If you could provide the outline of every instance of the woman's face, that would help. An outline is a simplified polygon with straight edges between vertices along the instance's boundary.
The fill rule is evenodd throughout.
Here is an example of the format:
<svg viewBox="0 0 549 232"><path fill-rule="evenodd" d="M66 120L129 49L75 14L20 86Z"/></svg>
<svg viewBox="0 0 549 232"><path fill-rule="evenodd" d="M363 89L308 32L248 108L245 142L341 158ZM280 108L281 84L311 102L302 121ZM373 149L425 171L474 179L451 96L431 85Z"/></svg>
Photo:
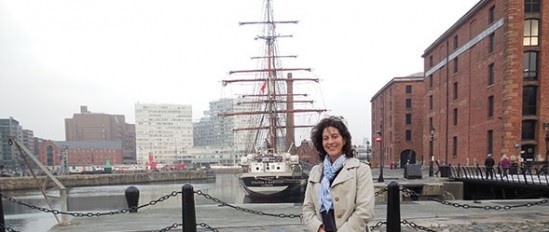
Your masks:
<svg viewBox="0 0 549 232"><path fill-rule="evenodd" d="M329 156L331 161L334 162L337 158L343 154L343 147L345 144L345 142L338 129L334 127L330 126L324 129L322 134L323 140L323 147Z"/></svg>

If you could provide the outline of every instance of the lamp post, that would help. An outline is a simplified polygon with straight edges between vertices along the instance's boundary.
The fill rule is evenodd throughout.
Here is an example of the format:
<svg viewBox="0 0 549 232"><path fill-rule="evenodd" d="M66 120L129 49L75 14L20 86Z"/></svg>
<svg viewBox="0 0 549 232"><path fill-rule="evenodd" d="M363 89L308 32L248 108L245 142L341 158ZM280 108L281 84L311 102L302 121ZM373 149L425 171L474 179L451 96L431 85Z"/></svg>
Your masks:
<svg viewBox="0 0 549 232"><path fill-rule="evenodd" d="M382 137L382 133L380 129L376 134L379 135L376 137L376 141L380 143L380 173L378 178L378 182L384 182L383 173L384 159L383 142Z"/></svg>
<svg viewBox="0 0 549 232"><path fill-rule="evenodd" d="M366 152L367 156L366 158L369 163L371 163L371 158L370 154L371 154L370 142L368 141L366 141Z"/></svg>
<svg viewBox="0 0 549 232"><path fill-rule="evenodd" d="M545 130L545 162L549 162L549 123L545 122L547 123L543 123L543 127Z"/></svg>
<svg viewBox="0 0 549 232"><path fill-rule="evenodd" d="M434 172L433 168L434 162L434 149L433 145L434 141L434 136L435 130L436 129L432 128L430 130L429 150L430 155L429 170L429 175L430 177L434 176Z"/></svg>

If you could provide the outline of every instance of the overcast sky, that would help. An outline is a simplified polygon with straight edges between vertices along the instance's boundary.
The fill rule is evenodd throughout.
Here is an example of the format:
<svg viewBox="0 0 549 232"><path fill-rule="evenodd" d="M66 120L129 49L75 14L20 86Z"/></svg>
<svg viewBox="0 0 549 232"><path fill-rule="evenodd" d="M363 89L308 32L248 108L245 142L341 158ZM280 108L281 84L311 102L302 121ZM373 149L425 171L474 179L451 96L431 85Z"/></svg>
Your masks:
<svg viewBox="0 0 549 232"><path fill-rule="evenodd" d="M262 0L0 0L0 118L14 117L26 129L33 130L37 137L55 140L65 140L64 120L79 112L81 105L86 105L91 112L125 115L128 123L135 123L134 103L171 104L192 104L194 122L200 119L209 103L223 97L221 80L227 79L229 70L253 68L250 57L259 55L259 43L253 39L258 30L238 25L238 21L259 21ZM294 35L280 44L282 54L299 56L292 66L312 68L315 76L321 79L322 106L330 110L329 114L342 115L347 119L353 136L356 140L370 137L371 97L393 77L406 76L423 70L422 54L426 48L478 2L478 0L404 0L382 1L358 0L274 0L275 16L277 20L299 20L299 24L276 27L280 33Z"/></svg>

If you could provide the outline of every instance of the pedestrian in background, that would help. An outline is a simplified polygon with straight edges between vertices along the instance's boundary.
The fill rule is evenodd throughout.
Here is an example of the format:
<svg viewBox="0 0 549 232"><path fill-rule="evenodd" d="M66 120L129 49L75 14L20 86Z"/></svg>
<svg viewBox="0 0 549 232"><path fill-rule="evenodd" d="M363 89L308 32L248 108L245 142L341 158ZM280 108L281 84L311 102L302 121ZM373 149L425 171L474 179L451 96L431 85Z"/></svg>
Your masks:
<svg viewBox="0 0 549 232"><path fill-rule="evenodd" d="M511 165L511 163L508 157L504 154L501 161L501 166L503 170L503 176L507 176L508 171Z"/></svg>
<svg viewBox="0 0 549 232"><path fill-rule="evenodd" d="M343 232L359 232L369 231L368 224L374 217L374 211L375 197L373 181L370 167L363 163L353 156L350 133L343 118L332 116L321 120L311 131L311 138L315 148L319 153L322 163L315 165L310 172L302 210L303 214L303 222L311 232L339 231Z"/></svg>
<svg viewBox="0 0 549 232"><path fill-rule="evenodd" d="M486 157L484 165L485 164L486 173L486 177L487 179L489 175L491 180L492 178L493 180L493 168L495 164L495 163L494 159L493 159L491 154L488 154L487 159Z"/></svg>

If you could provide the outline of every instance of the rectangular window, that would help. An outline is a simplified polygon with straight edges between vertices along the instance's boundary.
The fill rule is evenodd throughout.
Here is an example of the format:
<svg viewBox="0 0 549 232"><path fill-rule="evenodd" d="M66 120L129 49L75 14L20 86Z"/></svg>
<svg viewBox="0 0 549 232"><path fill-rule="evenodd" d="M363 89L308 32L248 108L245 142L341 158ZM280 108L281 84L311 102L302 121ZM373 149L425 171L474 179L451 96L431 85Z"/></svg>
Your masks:
<svg viewBox="0 0 549 232"><path fill-rule="evenodd" d="M524 140L531 140L535 139L535 135L536 121L534 120L526 120L522 121L522 130L521 139Z"/></svg>
<svg viewBox="0 0 549 232"><path fill-rule="evenodd" d="M458 99L458 83L456 82L454 83L453 84L453 91L454 89L453 94L453 99L456 100Z"/></svg>
<svg viewBox="0 0 549 232"><path fill-rule="evenodd" d="M431 74L428 79L429 79L429 89L432 89L433 85L433 77Z"/></svg>
<svg viewBox="0 0 549 232"><path fill-rule="evenodd" d="M434 127L433 123L433 119L431 116L429 119L429 128L432 129L434 128L433 125Z"/></svg>
<svg viewBox="0 0 549 232"><path fill-rule="evenodd" d="M406 141L411 141L412 139L412 134L411 130L407 130L406 129L405 134Z"/></svg>
<svg viewBox="0 0 549 232"><path fill-rule="evenodd" d="M523 108L522 111L522 115L526 116L527 115L536 115L537 113L537 86L524 86L523 89L523 100L522 104Z"/></svg>
<svg viewBox="0 0 549 232"><path fill-rule="evenodd" d="M405 115L405 121L406 125L411 125L412 123L412 114L409 114L409 113Z"/></svg>
<svg viewBox="0 0 549 232"><path fill-rule="evenodd" d="M495 80L494 81L495 77L495 70L494 70L495 68L494 63L493 63L488 66L488 86L493 85Z"/></svg>
<svg viewBox="0 0 549 232"><path fill-rule="evenodd" d="M526 51L523 56L523 75L524 81L534 81L538 79L537 76L537 61L538 53L535 51Z"/></svg>
<svg viewBox="0 0 549 232"><path fill-rule="evenodd" d="M407 94L413 93L412 92L412 86L410 85L406 85L405 90Z"/></svg>
<svg viewBox="0 0 549 232"><path fill-rule="evenodd" d="M487 154L493 154L493 130L488 130L487 137Z"/></svg>
<svg viewBox="0 0 549 232"><path fill-rule="evenodd" d="M540 0L525 0L524 3L525 14L526 13L539 13L540 11Z"/></svg>
<svg viewBox="0 0 549 232"><path fill-rule="evenodd" d="M538 45L539 35L539 20L537 19L528 19L524 21L524 30L523 45L526 46L536 46Z"/></svg>
<svg viewBox="0 0 549 232"><path fill-rule="evenodd" d="M453 44L453 49L455 50L457 49L459 45L458 40L458 35L456 35L455 37L454 35Z"/></svg>
<svg viewBox="0 0 549 232"><path fill-rule="evenodd" d="M455 108L453 110L453 125L456 126L458 125L458 110L459 109Z"/></svg>
<svg viewBox="0 0 549 232"><path fill-rule="evenodd" d="M453 138L452 149L452 155L455 159L457 156L458 142L457 137L458 136L454 136Z"/></svg>
<svg viewBox="0 0 549 232"><path fill-rule="evenodd" d="M453 61L453 72L456 73L458 72L458 67L459 69L458 62L458 57L455 57Z"/></svg>
<svg viewBox="0 0 549 232"><path fill-rule="evenodd" d="M408 99L410 98L406 99L405 106L406 104L406 109L411 109L412 107L412 99Z"/></svg>
<svg viewBox="0 0 549 232"><path fill-rule="evenodd" d="M431 94L429 97L429 109L432 110L433 110L433 97Z"/></svg>
<svg viewBox="0 0 549 232"><path fill-rule="evenodd" d="M429 67L433 67L433 56L431 56L433 55L429 56Z"/></svg>
<svg viewBox="0 0 549 232"><path fill-rule="evenodd" d="M488 117L490 118L494 116L494 96L489 96L488 99Z"/></svg>
<svg viewBox="0 0 549 232"><path fill-rule="evenodd" d="M493 33L489 35L489 43L488 52L491 53L495 50L495 34Z"/></svg>
<svg viewBox="0 0 549 232"><path fill-rule="evenodd" d="M492 6L489 10L489 15L488 20L489 18L489 24L493 23L495 20L495 6Z"/></svg>

